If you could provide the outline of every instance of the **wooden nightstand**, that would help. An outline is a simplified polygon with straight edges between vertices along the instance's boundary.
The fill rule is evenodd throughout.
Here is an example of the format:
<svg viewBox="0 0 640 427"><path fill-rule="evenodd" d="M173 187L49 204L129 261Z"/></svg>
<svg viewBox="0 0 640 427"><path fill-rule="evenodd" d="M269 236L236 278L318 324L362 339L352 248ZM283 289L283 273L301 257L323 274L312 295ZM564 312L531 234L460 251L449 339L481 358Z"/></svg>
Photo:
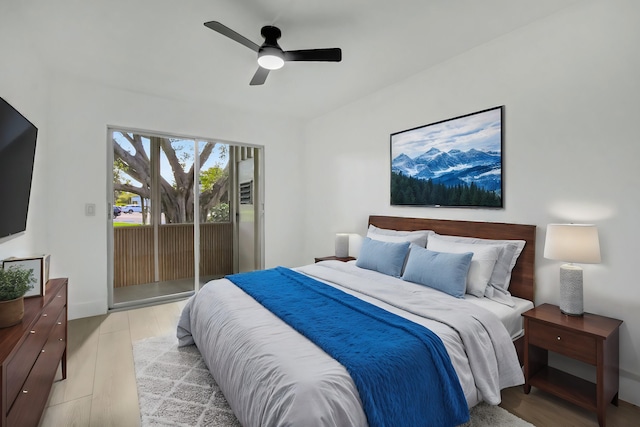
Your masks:
<svg viewBox="0 0 640 427"><path fill-rule="evenodd" d="M525 380L524 391L527 395L533 386L571 402L597 414L599 425L605 427L607 405L611 402L617 406L618 402L619 374L619 329L621 320L586 313L580 317L563 315L557 306L544 304L524 313L525 342L524 365ZM548 350L595 366L596 370L596 385L590 382L548 366Z"/></svg>
<svg viewBox="0 0 640 427"><path fill-rule="evenodd" d="M348 256L349 257L324 256L326 257L318 257L314 258L316 263L323 261L332 260L336 260L346 262L354 260L356 260L356 258Z"/></svg>

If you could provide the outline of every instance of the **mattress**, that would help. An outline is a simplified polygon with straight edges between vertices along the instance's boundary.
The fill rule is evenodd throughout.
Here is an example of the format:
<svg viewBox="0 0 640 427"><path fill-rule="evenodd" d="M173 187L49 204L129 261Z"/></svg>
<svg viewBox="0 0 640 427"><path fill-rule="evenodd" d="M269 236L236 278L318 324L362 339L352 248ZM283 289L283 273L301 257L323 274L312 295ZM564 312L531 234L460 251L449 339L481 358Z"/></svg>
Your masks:
<svg viewBox="0 0 640 427"><path fill-rule="evenodd" d="M514 341L524 335L524 330L522 314L530 309L534 308L534 304L528 300L512 296L511 297L514 303L514 307L510 307L487 298L479 298L466 294L464 300L481 307L489 311L498 317Z"/></svg>

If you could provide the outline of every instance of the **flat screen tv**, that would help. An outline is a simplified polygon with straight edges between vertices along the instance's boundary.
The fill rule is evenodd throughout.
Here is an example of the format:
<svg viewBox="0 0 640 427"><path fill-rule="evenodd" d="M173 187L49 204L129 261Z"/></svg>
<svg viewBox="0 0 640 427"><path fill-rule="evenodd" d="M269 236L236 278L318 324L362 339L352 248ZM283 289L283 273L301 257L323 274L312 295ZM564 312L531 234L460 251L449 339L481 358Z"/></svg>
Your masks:
<svg viewBox="0 0 640 427"><path fill-rule="evenodd" d="M33 168L37 135L37 128L27 119L2 98L0 98L0 201L2 205L0 209L0 239L26 230L27 217L30 197Z"/></svg>

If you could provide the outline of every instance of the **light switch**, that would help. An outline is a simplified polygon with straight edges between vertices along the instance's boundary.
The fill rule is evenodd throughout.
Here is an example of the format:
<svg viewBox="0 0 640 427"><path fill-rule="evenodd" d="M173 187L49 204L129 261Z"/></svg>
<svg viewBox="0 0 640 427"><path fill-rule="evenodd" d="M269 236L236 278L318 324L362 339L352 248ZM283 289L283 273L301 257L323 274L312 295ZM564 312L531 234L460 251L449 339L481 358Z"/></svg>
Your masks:
<svg viewBox="0 0 640 427"><path fill-rule="evenodd" d="M85 204L85 215L88 216L95 216L96 210L96 205L93 203L89 203Z"/></svg>

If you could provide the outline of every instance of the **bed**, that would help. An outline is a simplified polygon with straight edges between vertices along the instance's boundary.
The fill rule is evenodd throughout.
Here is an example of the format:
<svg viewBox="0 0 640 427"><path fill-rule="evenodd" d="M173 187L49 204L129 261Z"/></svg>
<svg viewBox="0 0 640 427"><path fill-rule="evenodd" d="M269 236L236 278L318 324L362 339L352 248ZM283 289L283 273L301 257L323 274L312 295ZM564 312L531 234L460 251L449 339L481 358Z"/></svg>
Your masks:
<svg viewBox="0 0 640 427"><path fill-rule="evenodd" d="M253 290L233 276L208 283L186 304L179 321L177 333L180 345L196 344L212 374L243 426L346 426L393 425L372 415L369 392L361 388L361 381L349 364L326 348L322 339L314 344L305 332L301 332L274 314L278 311L260 298L282 294L275 282L266 294L249 295ZM465 238L481 247L485 241L520 241L524 244L510 273L508 291L511 304L465 294L462 298L455 298L440 290L362 266L368 257L361 254L360 260L350 262L326 261L279 272L296 280L310 280L330 293L346 294L358 304L367 304L370 309L361 310L389 315L436 335L446 351L465 411L482 401L494 404L500 403L500 389L524 383L517 350L522 342L521 312L533 307L534 286L535 226L529 225L379 216L369 216L369 227L390 235L372 243L367 240L367 248L384 246L396 249L401 244L393 240L404 234L427 229L434 243L440 237L454 239ZM392 373L383 381L385 387L396 386L406 374ZM421 419L421 425L457 425L453 420ZM406 274L411 254L435 254L428 250L411 249L403 267ZM400 404L422 398L423 390L416 396L399 396ZM389 412L410 412L413 407L426 405L416 403ZM434 394L426 400L441 398L442 391L431 392L428 385L425 395ZM472 259L466 251L455 258ZM314 310L301 310L315 313L322 304L314 304ZM269 274L279 273L270 269Z"/></svg>

